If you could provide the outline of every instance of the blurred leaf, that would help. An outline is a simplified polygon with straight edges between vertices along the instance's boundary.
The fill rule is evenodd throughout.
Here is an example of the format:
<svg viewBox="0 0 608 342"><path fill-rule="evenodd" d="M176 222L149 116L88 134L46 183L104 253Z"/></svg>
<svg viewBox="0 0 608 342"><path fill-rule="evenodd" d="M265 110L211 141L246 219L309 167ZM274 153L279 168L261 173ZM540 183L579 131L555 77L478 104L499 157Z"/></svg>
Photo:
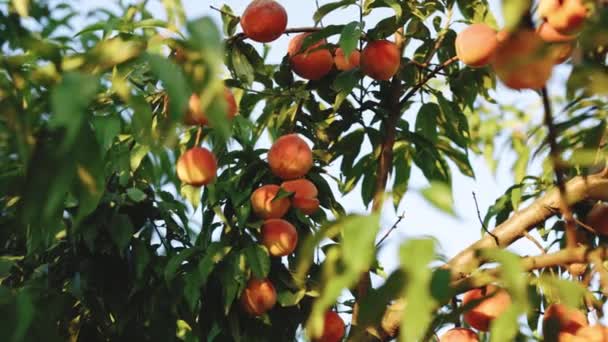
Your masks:
<svg viewBox="0 0 608 342"><path fill-rule="evenodd" d="M191 256L198 250L194 248L186 248L181 250L178 254L173 255L168 261L164 271L164 277L166 282L169 283L174 279L180 266Z"/></svg>
<svg viewBox="0 0 608 342"><path fill-rule="evenodd" d="M146 199L147 195L141 190L137 188L134 187L132 188L127 189L127 195L132 201L136 202L140 202Z"/></svg>
<svg viewBox="0 0 608 342"><path fill-rule="evenodd" d="M214 269L215 266L220 262L229 254L232 249L232 246L227 246L220 242L212 242L208 247L205 252L204 257L200 261L198 265L198 271L200 272L201 280L201 284L204 285L207 281L208 277Z"/></svg>
<svg viewBox="0 0 608 342"><path fill-rule="evenodd" d="M144 60L149 63L150 69L162 82L167 92L170 99L169 103L170 113L171 122L181 122L187 107L189 97L192 93L182 70L168 59L158 55L148 54L144 54Z"/></svg>
<svg viewBox="0 0 608 342"><path fill-rule="evenodd" d="M505 25L504 29L511 31L521 22L522 16L528 12L532 4L532 0L503 0L502 3L502 10L503 16L505 20Z"/></svg>
<svg viewBox="0 0 608 342"><path fill-rule="evenodd" d="M29 11L30 1L28 0L11 0L11 2L17 12L21 17L25 17L29 16Z"/></svg>
<svg viewBox="0 0 608 342"><path fill-rule="evenodd" d="M439 182L431 182L430 186L426 188L421 191L422 195L432 204L436 207L449 214L454 215L452 192L450 186L445 183Z"/></svg>
<svg viewBox="0 0 608 342"><path fill-rule="evenodd" d="M197 209L200 204L201 200L201 187L196 187L186 184L181 184L180 191L181 196L182 196L192 205L194 209Z"/></svg>
<svg viewBox="0 0 608 342"><path fill-rule="evenodd" d="M400 249L400 260L408 281L405 290L405 298L406 302L405 311L401 322L400 337L400 341L417 341L423 338L428 326L432 321L432 315L438 303L432 298L431 289L432 271L429 266L435 255L435 241L426 239L428 240L408 240Z"/></svg>

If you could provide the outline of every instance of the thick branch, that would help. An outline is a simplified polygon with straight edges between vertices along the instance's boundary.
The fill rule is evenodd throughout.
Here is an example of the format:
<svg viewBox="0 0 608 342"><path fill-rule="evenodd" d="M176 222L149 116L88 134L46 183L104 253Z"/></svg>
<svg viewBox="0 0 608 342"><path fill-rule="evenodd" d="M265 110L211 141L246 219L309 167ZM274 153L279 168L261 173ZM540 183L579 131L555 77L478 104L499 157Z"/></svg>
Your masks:
<svg viewBox="0 0 608 342"><path fill-rule="evenodd" d="M493 235L498 238L499 243L489 234L469 246L449 261L445 267L451 270L452 278L452 284L461 292L472 287L484 285L484 277L471 277L470 273L477 269L484 261L477 258L477 251L485 248L506 247L525 235L524 233L532 229L557 213L561 199L559 189L553 188L529 206L516 213L492 231ZM565 187L567 195L566 202L569 206L588 199L595 200L608 200L608 172L603 172L586 177L579 176L565 183ZM594 253L589 253L588 247L582 246L533 257L523 258L522 261L524 270L528 270L579 262L585 262L593 257ZM403 310L397 310L404 307L404 299L399 299L389 306L383 318L380 328L374 330L376 334L383 341L395 337L401 320ZM605 259L608 254L607 248L601 248L596 251L601 259ZM485 271L485 282L492 278L492 273L497 271Z"/></svg>

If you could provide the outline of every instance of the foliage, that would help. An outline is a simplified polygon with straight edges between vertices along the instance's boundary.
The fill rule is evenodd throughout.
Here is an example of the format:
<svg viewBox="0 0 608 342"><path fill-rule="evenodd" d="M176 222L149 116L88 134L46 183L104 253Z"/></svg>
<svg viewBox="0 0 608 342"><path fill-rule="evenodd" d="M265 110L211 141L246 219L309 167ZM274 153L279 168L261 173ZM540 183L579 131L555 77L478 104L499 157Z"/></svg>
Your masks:
<svg viewBox="0 0 608 342"><path fill-rule="evenodd" d="M350 216L340 204L340 197L358 189L366 207L377 199L378 166L395 99L391 82L372 81L358 70L334 71L320 80L307 82L294 76L287 57L277 65L267 60L266 49L236 34L238 21L229 5L222 6L222 28L211 17L187 18L179 0L163 0L167 21L156 19L145 0L132 5L120 2L116 11L101 8L88 14L86 27L75 33L72 24L80 15L77 6L66 1L13 1L0 5L0 42L3 50L0 78L0 283L0 335L8 341L184 340L189 341L290 341L301 335L301 327L314 334L322 330L322 314L333 306L350 315L361 274L369 270L387 280L361 300L360 322L378 323L387 304L402 295L408 302L402 324L402 340L416 341L460 320L461 309L449 303L458 290L450 286L450 271L437 267L436 243L428 238L405 241L400 253L400 269L384 276L375 244L380 223L379 214ZM403 26L406 49L396 81L399 87L389 191L396 209L409 189L410 176L416 168L429 183L419 192L438 209L453 214L452 172L475 177L470 158L480 154L496 169L505 148L518 155L513 167L514 185L487 211L484 226L505 222L521 205L537 198L553 185L553 165L542 161L548 153L546 130L526 106L502 104L495 91L497 84L490 68L471 69L455 62L453 15L465 22L483 22L497 26L486 0L432 0L428 1L346 0L323 2L310 21L316 23L346 8L358 8L361 15L322 27L310 35L302 48L327 37L347 53L359 48L365 39L388 38ZM568 79L564 96L553 99L560 110L555 123L568 177L600 170L605 158L607 102L606 55L607 9L599 8L581 35L579 56ZM282 260L271 257L259 243L261 221L252 214L250 194L262 184L281 184L270 171L265 158L267 134L273 139L294 131L314 143L315 166L307 176L317 186L322 210L309 217L292 208L286 218L297 227L300 243L295 253ZM516 305L492 327L493 340L536 338L541 305L558 298L580 306L583 295L603 304L605 297L589 288L564 279L564 267L558 266L525 273L517 255L492 249L483 255L503 266L497 281L510 291ZM201 189L181 184L176 176L175 159L198 141L198 133L217 156L219 168L216 182ZM249 278L270 278L277 290L278 306L260 318L249 317L240 310L238 298ZM192 93L199 94L211 124L201 130L181 124ZM547 246L564 245L564 224L561 217L538 228ZM514 28L530 10L530 1L505 1L506 24ZM234 121L226 120L226 105L221 101L224 84L234 90L240 111ZM592 203L576 204L574 211L582 217ZM541 174L528 174L541 160ZM606 241L594 237L591 246L600 246ZM390 14L378 21L372 19L378 12ZM527 314L528 322L514 320Z"/></svg>

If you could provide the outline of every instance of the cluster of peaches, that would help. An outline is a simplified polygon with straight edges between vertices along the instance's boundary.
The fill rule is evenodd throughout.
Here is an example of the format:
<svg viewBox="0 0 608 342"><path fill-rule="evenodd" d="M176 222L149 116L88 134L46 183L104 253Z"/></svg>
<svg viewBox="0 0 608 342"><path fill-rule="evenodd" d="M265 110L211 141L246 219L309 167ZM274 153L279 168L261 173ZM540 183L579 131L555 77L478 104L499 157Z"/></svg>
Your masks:
<svg viewBox="0 0 608 342"><path fill-rule="evenodd" d="M559 303L553 303L546 308L543 315L543 332L545 341L564 342L602 342L608 340L608 328L600 325L589 326L585 312ZM462 315L466 323L479 331L485 332L489 331L491 322L505 312L511 304L511 298L507 291L494 285L489 285L482 288L470 290L463 295L462 306L476 305ZM448 331L440 337L440 342L475 342L479 341L477 334L471 329L458 327Z"/></svg>
<svg viewBox="0 0 608 342"><path fill-rule="evenodd" d="M305 79L312 80L320 79L329 73L335 65L338 70L347 71L359 67L363 73L377 80L387 80L397 73L401 61L400 51L394 43L386 40L369 41L361 52L354 50L347 57L341 47L332 51L325 40L320 40L302 49L305 40L310 34L309 32L296 35L289 41L288 54L292 69L296 74ZM287 14L284 8L274 0L254 0L248 6L242 16L240 21L244 34L251 40L265 43L273 41L285 33L287 25Z"/></svg>
<svg viewBox="0 0 608 342"><path fill-rule="evenodd" d="M498 32L485 24L473 24L458 34L455 43L457 55L462 62L471 67L482 67L490 65L500 80L509 87L515 89L539 89L543 87L551 76L554 65L562 63L570 57L576 43L577 33L581 30L587 16L588 11L582 0L540 0L538 12L543 21L536 29L521 28L511 32L505 30Z"/></svg>

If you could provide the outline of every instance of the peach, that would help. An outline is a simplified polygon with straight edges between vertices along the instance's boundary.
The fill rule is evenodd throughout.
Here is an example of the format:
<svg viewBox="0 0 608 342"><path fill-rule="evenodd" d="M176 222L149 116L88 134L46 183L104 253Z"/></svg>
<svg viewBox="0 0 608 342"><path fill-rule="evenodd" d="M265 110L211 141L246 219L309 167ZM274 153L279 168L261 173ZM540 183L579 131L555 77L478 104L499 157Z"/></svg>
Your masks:
<svg viewBox="0 0 608 342"><path fill-rule="evenodd" d="M456 328L449 330L444 334L440 337L439 342L478 342L479 339L476 333L470 329L462 328Z"/></svg>
<svg viewBox="0 0 608 342"><path fill-rule="evenodd" d="M576 39L576 37L572 35L566 35L562 34L555 30L552 26L545 22L540 25L537 29L537 33L541 39L547 43L551 43L551 53L554 57L556 62L554 63L558 64L562 63L569 58L572 52L574 47L572 41Z"/></svg>
<svg viewBox="0 0 608 342"><path fill-rule="evenodd" d="M272 283L267 279L260 280L253 278L248 281L248 284L241 294L240 301L242 307L244 311L253 316L260 316L273 308L276 303L277 297L276 291Z"/></svg>
<svg viewBox="0 0 608 342"><path fill-rule="evenodd" d="M348 58L348 60L344 54L344 52L341 48L337 48L335 52L335 56L334 60L337 69L343 71L348 71L360 66L360 52L356 50L352 51Z"/></svg>
<svg viewBox="0 0 608 342"><path fill-rule="evenodd" d="M459 59L466 65L472 67L483 67L489 64L497 49L498 45L497 31L485 24L480 23L478 24L474 24L469 26L458 34L455 41L456 52Z"/></svg>
<svg viewBox="0 0 608 342"><path fill-rule="evenodd" d="M507 86L514 89L538 89L543 87L551 76L554 60L547 52L543 41L535 31L523 29L519 31L509 34L507 38L499 44L494 58L492 62L492 66L498 78Z"/></svg>
<svg viewBox="0 0 608 342"><path fill-rule="evenodd" d="M184 121L187 125L199 125L203 126L208 124L208 119L201 107L200 97L196 94L192 94L189 100L188 109L187 113L185 114ZM227 115L228 119L232 120L236 115L238 111L238 107L236 101L232 92L228 88L224 88L224 97L227 107Z"/></svg>
<svg viewBox="0 0 608 342"><path fill-rule="evenodd" d="M324 318L324 326L322 336L316 339L311 340L314 342L337 342L342 341L345 333L345 326L344 322L341 318L336 312L332 311L326 311Z"/></svg>
<svg viewBox="0 0 608 342"><path fill-rule="evenodd" d="M262 226L262 242L272 256L281 257L291 254L295 250L298 240L298 236L296 228L290 223L281 219L267 219Z"/></svg>
<svg viewBox="0 0 608 342"><path fill-rule="evenodd" d="M543 332L547 341L559 340L559 333L564 333L575 334L580 329L588 325L587 317L582 311L558 303L552 304L545 310L543 318Z"/></svg>
<svg viewBox="0 0 608 342"><path fill-rule="evenodd" d="M177 162L177 175L181 182L194 186L201 186L206 185L213 181L216 177L217 169L217 163L214 154L207 149L202 147L195 147L190 149L180 156Z"/></svg>
<svg viewBox="0 0 608 342"><path fill-rule="evenodd" d="M585 219L585 223L589 226L598 234L604 236L608 236L608 205L602 202L594 205L587 215Z"/></svg>
<svg viewBox="0 0 608 342"><path fill-rule="evenodd" d="M285 180L293 179L301 177L307 174L312 167L313 163L312 151L305 141L296 134L289 134L282 136L276 140L269 150L267 158L271 170L273 174Z"/></svg>
<svg viewBox="0 0 608 342"><path fill-rule="evenodd" d="M541 0L539 4L539 13L547 22L550 25L557 31L564 34L567 34L579 31L584 23L587 16L587 9L582 0Z"/></svg>
<svg viewBox="0 0 608 342"><path fill-rule="evenodd" d="M592 326L584 327L577 331L573 339L569 340L572 342L608 342L608 328L601 325L594 325Z"/></svg>
<svg viewBox="0 0 608 342"><path fill-rule="evenodd" d="M289 198L285 197L280 199L275 199L281 188L277 185L270 184L272 185L265 185L257 189L252 193L251 197L252 209L257 216L264 219L279 218L283 217L287 212L289 210L290 204Z"/></svg>
<svg viewBox="0 0 608 342"><path fill-rule="evenodd" d="M511 298L507 291L494 285L489 285L484 287L471 290L465 293L463 297L463 305L467 305L470 302L479 300L487 296L487 298L478 303L476 306L465 312L463 316L465 321L471 326L481 331L488 331L490 326L491 321L500 316L511 304Z"/></svg>
<svg viewBox="0 0 608 342"><path fill-rule="evenodd" d="M401 54L399 48L392 42L385 40L371 41L366 45L361 54L360 62L363 73L376 80L388 80L398 72L401 60Z"/></svg>
<svg viewBox="0 0 608 342"><path fill-rule="evenodd" d="M255 41L265 43L273 41L280 37L286 29L288 17L285 8L277 2L273 0L253 0L247 7L241 17L240 22L242 29L246 36Z"/></svg>
<svg viewBox="0 0 608 342"><path fill-rule="evenodd" d="M286 181L282 183L281 187L287 191L294 193L292 200L292 205L293 207L301 210L304 214L311 215L315 213L319 209L318 191L314 183L306 179L296 179L294 180Z"/></svg>
<svg viewBox="0 0 608 342"><path fill-rule="evenodd" d="M309 33L302 33L292 38L289 43L288 48L288 53L293 70L296 74L305 79L312 80L316 80L320 79L329 73L333 67L333 57L330 51L326 47L322 47L328 43L323 39L307 47L304 51L300 51L305 38L311 34Z"/></svg>

